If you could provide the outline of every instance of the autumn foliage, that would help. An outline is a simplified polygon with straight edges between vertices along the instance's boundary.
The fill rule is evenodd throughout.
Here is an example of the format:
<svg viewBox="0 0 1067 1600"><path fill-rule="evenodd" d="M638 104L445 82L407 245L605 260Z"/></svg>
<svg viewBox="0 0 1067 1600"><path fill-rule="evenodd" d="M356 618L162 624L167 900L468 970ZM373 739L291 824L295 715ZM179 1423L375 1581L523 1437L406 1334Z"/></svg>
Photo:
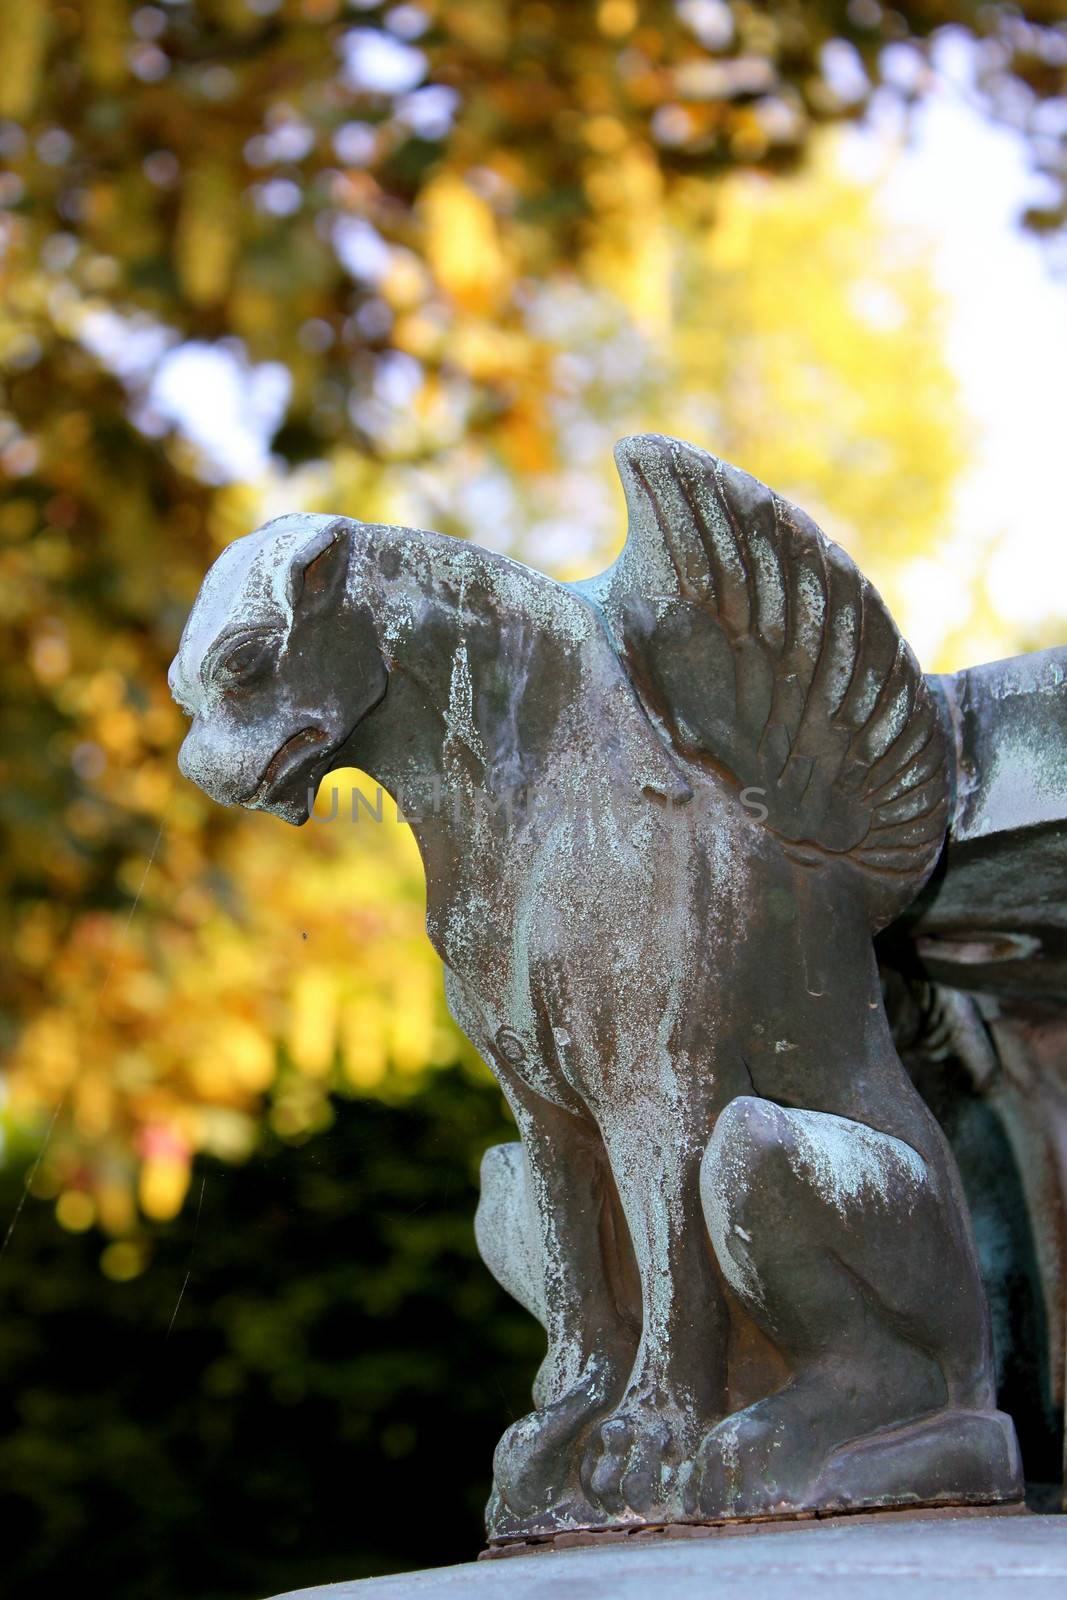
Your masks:
<svg viewBox="0 0 1067 1600"><path fill-rule="evenodd" d="M881 80L906 98L924 92L923 41L946 22L973 30L986 102L1027 109L1036 162L1062 177L1062 145L1038 112L1063 94L1067 40L1055 0L1007 6L694 0L649 5L440 0L384 7L327 0L209 0L128 7L119 0L0 0L0 471L0 643L4 922L11 949L2 980L9 1148L32 1157L30 1186L72 1231L102 1228L104 1269L119 1279L138 1274L148 1246L140 1218L168 1219L183 1205L196 1152L241 1160L263 1128L300 1140L328 1121L335 1091L402 1100L467 1049L445 1014L437 965L422 935L421 872L409 834L394 821L311 825L298 835L273 819L220 813L175 773L183 719L168 697L164 671L203 570L224 543L282 508L304 507L425 525L491 542L567 578L596 568L621 536L620 506L606 465L614 436L656 426L712 446L805 504L866 566L906 622L909 565L938 537L965 449L957 395L939 348L939 306L920 252L888 237L870 196L841 173L823 129L858 116ZM210 375L173 400L182 359L207 354L233 375L250 431L240 448L212 434ZM1051 229L1063 215L1059 190L1034 222Z"/></svg>

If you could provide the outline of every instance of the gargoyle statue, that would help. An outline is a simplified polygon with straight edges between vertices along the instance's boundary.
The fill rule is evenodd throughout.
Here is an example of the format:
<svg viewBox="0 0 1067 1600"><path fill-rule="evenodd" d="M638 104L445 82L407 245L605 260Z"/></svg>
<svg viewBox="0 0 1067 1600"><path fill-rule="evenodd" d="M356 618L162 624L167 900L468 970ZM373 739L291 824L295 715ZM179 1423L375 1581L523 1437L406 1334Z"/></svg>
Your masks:
<svg viewBox="0 0 1067 1600"><path fill-rule="evenodd" d="M562 1530L734 1519L872 1507L1017 1501L1022 1490L1013 1423L996 1409L988 1315L960 1180L943 1134L902 1067L888 1029L871 937L913 901L942 850L949 801L945 736L933 694L875 590L808 517L750 477L689 445L653 434L624 440L616 451L631 518L624 551L601 577L564 585L493 552L436 534L315 515L287 515L225 549L205 579L172 668L173 693L193 719L179 764L213 798L305 822L317 784L332 766L356 765L404 800L426 865L429 936L444 962L451 1011L498 1076L522 1140L486 1153L476 1233L489 1269L548 1331L533 1412L509 1428L497 1449L488 1527L493 1541L549 1536Z"/></svg>

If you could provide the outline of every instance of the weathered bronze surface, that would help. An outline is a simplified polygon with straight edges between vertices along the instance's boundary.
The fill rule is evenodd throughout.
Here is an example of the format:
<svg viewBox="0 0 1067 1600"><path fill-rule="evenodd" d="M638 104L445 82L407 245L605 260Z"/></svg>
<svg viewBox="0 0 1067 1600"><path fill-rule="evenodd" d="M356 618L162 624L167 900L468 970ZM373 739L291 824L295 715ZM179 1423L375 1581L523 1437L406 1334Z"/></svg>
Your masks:
<svg viewBox="0 0 1067 1600"><path fill-rule="evenodd" d="M918 904L885 938L905 990L996 969L1022 981L1047 928L1062 940L1063 913L1020 875L1010 741L982 747L987 669L928 683L871 585L804 514L743 473L679 441L643 435L617 449L631 519L626 547L608 573L568 586L475 546L428 533L308 515L287 516L227 548L206 578L171 672L176 696L194 718L180 764L212 797L304 822L317 783L333 765L358 765L403 801L426 865L429 934L443 961L451 1010L497 1074L522 1138L486 1154L476 1236L488 1267L548 1331L532 1412L508 1430L497 1449L488 1531L498 1541L582 1528L1018 1499L1022 1480L1012 1421L997 1409L990 1320L956 1161L893 1043L872 939ZM1050 866L1067 875L1054 761L1047 805L1032 817ZM988 837L1015 898L1008 918L989 880Z"/></svg>
<svg viewBox="0 0 1067 1600"><path fill-rule="evenodd" d="M1067 680L1067 649L1057 648L929 680L942 707L953 792L948 838L937 867L915 904L880 940L892 1020L908 1067L951 1136L978 1225L983 1268L993 1300L998 1383L1021 1429L1030 1477L1055 1487L1064 1508L1065 1322L1067 1318Z"/></svg>

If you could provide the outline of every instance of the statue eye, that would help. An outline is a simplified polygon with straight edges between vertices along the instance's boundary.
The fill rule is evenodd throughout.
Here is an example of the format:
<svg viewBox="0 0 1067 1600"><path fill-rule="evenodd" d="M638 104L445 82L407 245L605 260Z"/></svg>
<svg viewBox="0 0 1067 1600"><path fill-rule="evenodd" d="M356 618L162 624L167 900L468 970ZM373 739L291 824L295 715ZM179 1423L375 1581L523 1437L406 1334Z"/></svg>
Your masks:
<svg viewBox="0 0 1067 1600"><path fill-rule="evenodd" d="M241 640L221 661L221 673L232 682L244 682L250 680L273 659L274 643L272 636L257 635Z"/></svg>

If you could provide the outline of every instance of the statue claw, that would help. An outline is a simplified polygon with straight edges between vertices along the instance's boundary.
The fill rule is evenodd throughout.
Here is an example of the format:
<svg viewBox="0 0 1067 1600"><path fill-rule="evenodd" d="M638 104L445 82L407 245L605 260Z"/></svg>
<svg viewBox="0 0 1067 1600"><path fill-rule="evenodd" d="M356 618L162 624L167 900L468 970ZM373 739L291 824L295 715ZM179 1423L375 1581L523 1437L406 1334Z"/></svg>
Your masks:
<svg viewBox="0 0 1067 1600"><path fill-rule="evenodd" d="M494 1458L494 1495L487 1514L490 1537L558 1531L568 1527L593 1525L600 1520L593 1504L586 1502L575 1480L571 1464L580 1448L582 1435L609 1404L604 1392L610 1383L610 1367L602 1361L590 1361L580 1381L558 1399L518 1420L506 1431L499 1443Z"/></svg>
<svg viewBox="0 0 1067 1600"><path fill-rule="evenodd" d="M581 1477L588 1499L613 1516L652 1520L676 1517L680 1468L688 1455L692 1424L680 1409L654 1406L640 1396L633 1396L595 1431L586 1452Z"/></svg>

